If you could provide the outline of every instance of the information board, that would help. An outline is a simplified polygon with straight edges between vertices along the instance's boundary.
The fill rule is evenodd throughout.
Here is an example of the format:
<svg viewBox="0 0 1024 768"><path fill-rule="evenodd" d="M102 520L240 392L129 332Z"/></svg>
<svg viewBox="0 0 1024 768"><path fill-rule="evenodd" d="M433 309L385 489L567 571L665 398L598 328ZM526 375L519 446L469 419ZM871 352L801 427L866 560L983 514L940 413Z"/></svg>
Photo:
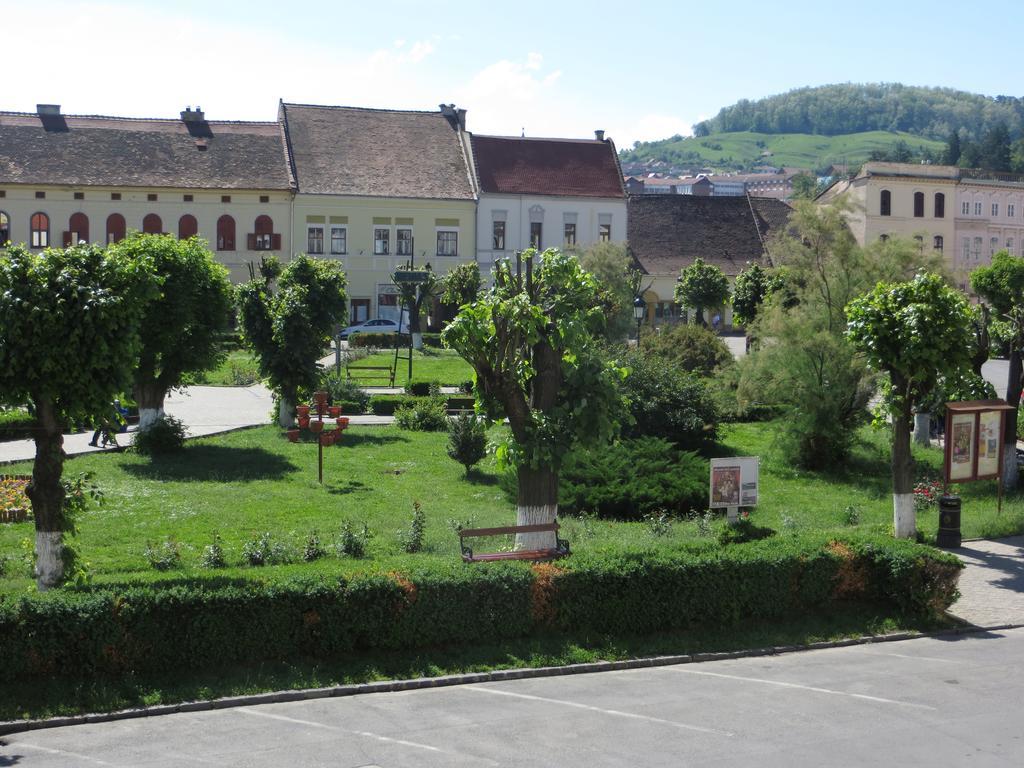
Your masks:
<svg viewBox="0 0 1024 768"><path fill-rule="evenodd" d="M712 458L710 470L710 508L748 507L757 505L759 488L759 457Z"/></svg>

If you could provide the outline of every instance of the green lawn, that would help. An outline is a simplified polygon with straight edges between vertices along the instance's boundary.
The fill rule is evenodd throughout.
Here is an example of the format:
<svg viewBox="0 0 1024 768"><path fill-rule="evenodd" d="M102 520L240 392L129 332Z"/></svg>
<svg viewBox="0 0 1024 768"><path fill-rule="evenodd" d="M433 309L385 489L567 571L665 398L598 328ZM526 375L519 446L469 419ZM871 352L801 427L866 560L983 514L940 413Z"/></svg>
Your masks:
<svg viewBox="0 0 1024 768"><path fill-rule="evenodd" d="M427 348L422 351L413 350L413 380L439 381L442 386L457 386L473 379L473 371L469 364L452 350ZM385 351L376 353L354 362L354 365L376 366L393 365L395 358L394 351ZM396 371L395 386L404 386L408 380L408 359L399 359ZM401 350L400 355L407 355L407 350Z"/></svg>
<svg viewBox="0 0 1024 768"><path fill-rule="evenodd" d="M244 349L230 351L221 363L214 369L195 376L189 383L198 385L217 386L250 386L260 380L258 364L252 352Z"/></svg>

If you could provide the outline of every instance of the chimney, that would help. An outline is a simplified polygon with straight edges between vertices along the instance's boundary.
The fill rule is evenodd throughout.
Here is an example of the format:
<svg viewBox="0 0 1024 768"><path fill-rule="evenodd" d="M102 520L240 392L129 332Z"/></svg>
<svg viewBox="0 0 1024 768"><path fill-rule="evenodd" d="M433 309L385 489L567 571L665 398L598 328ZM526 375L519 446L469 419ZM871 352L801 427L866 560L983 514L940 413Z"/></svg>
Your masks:
<svg viewBox="0 0 1024 768"><path fill-rule="evenodd" d="M459 129L465 131L466 129L466 118L467 110L462 108L455 110L458 118Z"/></svg>
<svg viewBox="0 0 1024 768"><path fill-rule="evenodd" d="M604 141L605 139L604 135L606 131L602 130L594 130L595 139L598 141Z"/></svg>
<svg viewBox="0 0 1024 768"><path fill-rule="evenodd" d="M200 106L197 106L195 110L192 110L190 106L180 113L181 120L186 123L201 122L205 122L205 116Z"/></svg>
<svg viewBox="0 0 1024 768"><path fill-rule="evenodd" d="M458 130L465 130L465 118L466 110L462 109L456 109L455 104L439 104L441 114L447 119L453 129Z"/></svg>
<svg viewBox="0 0 1024 768"><path fill-rule="evenodd" d="M37 104L37 112L40 117L60 117L60 105L54 104Z"/></svg>

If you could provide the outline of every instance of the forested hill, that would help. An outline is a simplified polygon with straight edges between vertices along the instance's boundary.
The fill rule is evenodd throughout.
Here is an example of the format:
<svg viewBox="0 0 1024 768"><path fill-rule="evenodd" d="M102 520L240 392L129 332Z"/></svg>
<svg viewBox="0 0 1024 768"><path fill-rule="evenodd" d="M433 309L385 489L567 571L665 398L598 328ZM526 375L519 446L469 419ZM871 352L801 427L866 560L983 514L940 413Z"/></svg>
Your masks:
<svg viewBox="0 0 1024 768"><path fill-rule="evenodd" d="M1024 127L1024 98L1005 96L990 97L951 89L910 86L898 84L837 84L797 89L755 101L743 100L720 110L718 116L694 125L694 136L745 131L772 134L795 133L833 136L873 131L898 131L934 139L946 139L952 131L967 131L969 137L978 138L1000 123L1005 123L1012 137L1020 136Z"/></svg>

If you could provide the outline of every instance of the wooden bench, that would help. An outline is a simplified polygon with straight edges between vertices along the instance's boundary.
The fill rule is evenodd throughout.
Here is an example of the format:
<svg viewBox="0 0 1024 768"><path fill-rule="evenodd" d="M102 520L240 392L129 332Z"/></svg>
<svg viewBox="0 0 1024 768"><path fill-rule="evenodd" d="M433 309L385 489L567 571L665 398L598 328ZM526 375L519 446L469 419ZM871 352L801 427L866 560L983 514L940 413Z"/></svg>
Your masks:
<svg viewBox="0 0 1024 768"><path fill-rule="evenodd" d="M394 387L395 371L394 366L366 366L346 365L346 373L347 379L372 380L379 379L388 381L388 386Z"/></svg>
<svg viewBox="0 0 1024 768"><path fill-rule="evenodd" d="M464 529L459 531L460 543L464 562L473 562L499 560L547 560L567 556L570 552L568 540L558 538L559 526L557 522L544 524L475 529ZM477 554L466 543L464 539L478 537L541 532L554 532L557 545L553 548L534 550L522 550Z"/></svg>

